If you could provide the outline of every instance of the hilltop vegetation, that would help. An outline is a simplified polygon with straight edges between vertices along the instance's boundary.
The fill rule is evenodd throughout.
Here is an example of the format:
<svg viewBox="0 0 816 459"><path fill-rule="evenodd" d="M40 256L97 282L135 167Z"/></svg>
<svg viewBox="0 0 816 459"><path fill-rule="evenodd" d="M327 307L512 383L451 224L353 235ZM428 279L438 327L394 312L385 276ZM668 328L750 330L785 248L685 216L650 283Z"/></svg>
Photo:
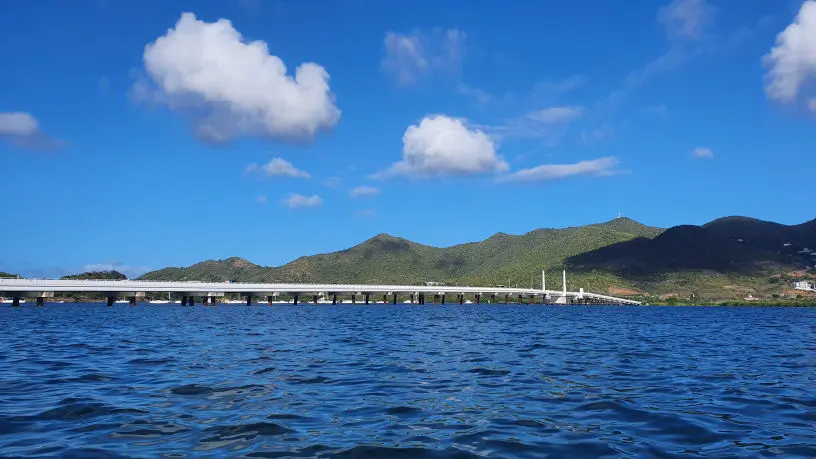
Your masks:
<svg viewBox="0 0 816 459"><path fill-rule="evenodd" d="M0 272L0 278L15 278L22 277L17 274L13 274L5 272Z"/></svg>
<svg viewBox="0 0 816 459"><path fill-rule="evenodd" d="M114 270L108 271L102 271L86 272L79 274L71 275L67 275L60 278L66 280L124 280L128 277L119 272Z"/></svg>
<svg viewBox="0 0 816 459"><path fill-rule="evenodd" d="M414 284L431 281L457 285L510 285L541 287L540 272L548 269L547 288L561 289L560 269L568 269L568 287L621 296L637 296L659 298L707 298L740 299L749 294L767 297L795 295L788 289L790 273L807 277L807 268L816 262L807 249L816 248L816 220L800 225L789 226L741 217L729 217L701 226L684 225L665 230L644 225L627 218L616 219L605 223L560 229L538 229L522 235L498 233L483 241L442 248L428 246L386 234L380 234L349 249L331 253L302 257L280 267L263 267L240 258L204 261L186 268L167 268L145 274L142 279L259 282L397 283Z"/></svg>

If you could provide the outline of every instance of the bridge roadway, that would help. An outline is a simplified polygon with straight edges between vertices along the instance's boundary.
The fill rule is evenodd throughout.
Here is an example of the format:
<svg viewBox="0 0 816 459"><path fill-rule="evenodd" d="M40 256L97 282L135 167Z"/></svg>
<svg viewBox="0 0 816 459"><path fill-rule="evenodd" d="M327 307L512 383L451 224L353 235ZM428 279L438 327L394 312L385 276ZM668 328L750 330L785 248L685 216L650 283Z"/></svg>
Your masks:
<svg viewBox="0 0 816 459"><path fill-rule="evenodd" d="M570 303L615 304L640 305L637 301L586 292L581 289L577 292L522 288L433 285L375 285L353 284L309 284L279 283L275 284L189 281L179 282L135 280L62 280L40 279L0 279L0 296L11 297L18 301L20 297L36 298L38 306L47 298L59 292L92 292L107 296L109 306L119 297L128 298L133 305L137 297L144 297L147 292L181 294L183 304L194 304L195 298L215 304L215 298L228 293L236 293L246 298L249 305L253 297L266 298L270 303L281 294L293 296L295 304L301 296L311 295L315 303L319 296L331 296L336 303L338 295L355 297L360 295L367 304L371 295L383 295L384 301L389 295L395 304L398 294L410 295L412 302L424 304L426 295L432 295L434 300L445 302L445 295L456 295L456 301L462 303L464 295L473 295L478 303L488 296L491 302L517 300L521 303L524 297L531 303L538 297L542 303L566 304Z"/></svg>

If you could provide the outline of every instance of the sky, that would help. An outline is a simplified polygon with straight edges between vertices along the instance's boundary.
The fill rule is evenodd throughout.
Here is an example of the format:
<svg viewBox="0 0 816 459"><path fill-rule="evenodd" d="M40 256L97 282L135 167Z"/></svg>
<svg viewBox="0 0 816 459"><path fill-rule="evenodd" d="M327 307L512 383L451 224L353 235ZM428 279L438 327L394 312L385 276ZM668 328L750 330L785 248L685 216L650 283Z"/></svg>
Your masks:
<svg viewBox="0 0 816 459"><path fill-rule="evenodd" d="M437 247L484 239L497 232L520 234L539 228L559 228L607 221L621 214L649 225L703 224L720 216L743 215L794 225L814 218L814 153L816 149L816 0L543 1L518 3L476 0L467 3L431 1L283 1L249 0L191 1L43 0L0 3L0 162L3 211L0 226L0 270L42 277L113 267L133 277L148 270L238 256L262 265L279 266L300 256L345 249L383 232Z"/></svg>

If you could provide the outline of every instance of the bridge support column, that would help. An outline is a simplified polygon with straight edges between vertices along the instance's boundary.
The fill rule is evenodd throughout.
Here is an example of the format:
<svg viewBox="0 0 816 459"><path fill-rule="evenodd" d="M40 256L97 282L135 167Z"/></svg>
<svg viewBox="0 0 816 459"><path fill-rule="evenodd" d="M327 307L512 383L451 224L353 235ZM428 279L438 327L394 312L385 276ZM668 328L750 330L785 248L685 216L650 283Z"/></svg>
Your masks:
<svg viewBox="0 0 816 459"><path fill-rule="evenodd" d="M333 295L332 296L332 305L336 305L337 301L337 295L335 294Z"/></svg>
<svg viewBox="0 0 816 459"><path fill-rule="evenodd" d="M445 303L445 294L442 294L441 297L441 304L444 305Z"/></svg>
<svg viewBox="0 0 816 459"><path fill-rule="evenodd" d="M476 304L480 304L481 302L481 296L480 294L476 294L475 296Z"/></svg>
<svg viewBox="0 0 816 459"><path fill-rule="evenodd" d="M415 294L411 293L409 299L410 297L410 303L413 304L414 302L414 295Z"/></svg>
<svg viewBox="0 0 816 459"><path fill-rule="evenodd" d="M491 294L490 297L490 304L495 304L495 294Z"/></svg>
<svg viewBox="0 0 816 459"><path fill-rule="evenodd" d="M36 305L39 306L44 306L44 298L42 297L36 297Z"/></svg>
<svg viewBox="0 0 816 459"><path fill-rule="evenodd" d="M188 304L188 296L184 295L182 298L181 302L182 306L187 306ZM110 301L110 298L109 299Z"/></svg>
<svg viewBox="0 0 816 459"><path fill-rule="evenodd" d="M189 296L189 304L190 306L194 306L195 304L195 297L193 296Z"/></svg>
<svg viewBox="0 0 816 459"><path fill-rule="evenodd" d="M318 304L318 295L313 295L313 304Z"/></svg>
<svg viewBox="0 0 816 459"><path fill-rule="evenodd" d="M19 307L20 305L20 297L13 297L12 302L12 307Z"/></svg>
<svg viewBox="0 0 816 459"><path fill-rule="evenodd" d="M296 305L297 305L299 300L299 296L298 295L294 295L293 300L293 304Z"/></svg>
<svg viewBox="0 0 816 459"><path fill-rule="evenodd" d="M356 295L352 294L354 295L351 295L351 298L352 304L356 304Z"/></svg>
<svg viewBox="0 0 816 459"><path fill-rule="evenodd" d="M364 296L364 298L365 304L369 304L369 295L367 292Z"/></svg>
<svg viewBox="0 0 816 459"><path fill-rule="evenodd" d="M384 294L383 297L383 303L385 304L389 303L388 302L387 294Z"/></svg>
<svg viewBox="0 0 816 459"><path fill-rule="evenodd" d="M272 306L273 304L273 298L272 296L268 296L267 298L267 302L268 306Z"/></svg>
<svg viewBox="0 0 816 459"><path fill-rule="evenodd" d="M505 303L506 305L509 304L509 294L506 294L505 297Z"/></svg>
<svg viewBox="0 0 816 459"><path fill-rule="evenodd" d="M518 304L523 304L523 301L522 296L520 293L518 296Z"/></svg>
<svg viewBox="0 0 816 459"><path fill-rule="evenodd" d="M136 297L134 296L129 298L129 305L133 307L134 306L136 306Z"/></svg>
<svg viewBox="0 0 816 459"><path fill-rule="evenodd" d="M433 304L438 304L439 302L439 296L438 294L434 294L433 299Z"/></svg>
<svg viewBox="0 0 816 459"><path fill-rule="evenodd" d="M211 295L208 299L211 306L214 307L216 306L216 297L212 296Z"/></svg>
<svg viewBox="0 0 816 459"><path fill-rule="evenodd" d="M419 304L424 305L425 303L425 297L424 293L420 293L419 296Z"/></svg>
<svg viewBox="0 0 816 459"><path fill-rule="evenodd" d="M252 304L252 296L250 295L249 294L246 298L246 304L247 306L251 306Z"/></svg>
<svg viewBox="0 0 816 459"><path fill-rule="evenodd" d="M397 295L398 297L397 293L393 293L393 300L392 304L396 305L397 303Z"/></svg>
<svg viewBox="0 0 816 459"><path fill-rule="evenodd" d="M458 295L457 296L457 301L460 306L461 304L462 306L463 302L464 295L460 294Z"/></svg>
<svg viewBox="0 0 816 459"><path fill-rule="evenodd" d="M115 297L108 296L106 300L107 300L106 303L108 307L112 307L114 303L115 299ZM185 305L186 303L186 296L185 298Z"/></svg>

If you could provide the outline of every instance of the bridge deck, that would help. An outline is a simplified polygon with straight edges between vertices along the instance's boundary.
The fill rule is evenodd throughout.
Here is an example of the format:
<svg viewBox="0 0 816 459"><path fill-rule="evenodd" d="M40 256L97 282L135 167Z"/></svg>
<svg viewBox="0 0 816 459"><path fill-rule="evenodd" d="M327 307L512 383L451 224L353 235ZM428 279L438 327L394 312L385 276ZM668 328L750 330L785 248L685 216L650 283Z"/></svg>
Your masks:
<svg viewBox="0 0 816 459"><path fill-rule="evenodd" d="M0 279L0 295L6 295L25 292L87 292L112 294L126 292L155 292L196 293L203 292L236 293L246 296L268 296L284 294L325 294L329 295L398 294L458 294L483 295L541 297L560 297L597 300L623 304L641 304L635 301L587 292L570 292L524 288L436 285L394 285L278 283L270 284L254 283L208 282L186 281L182 282L131 280L63 280L41 279Z"/></svg>

